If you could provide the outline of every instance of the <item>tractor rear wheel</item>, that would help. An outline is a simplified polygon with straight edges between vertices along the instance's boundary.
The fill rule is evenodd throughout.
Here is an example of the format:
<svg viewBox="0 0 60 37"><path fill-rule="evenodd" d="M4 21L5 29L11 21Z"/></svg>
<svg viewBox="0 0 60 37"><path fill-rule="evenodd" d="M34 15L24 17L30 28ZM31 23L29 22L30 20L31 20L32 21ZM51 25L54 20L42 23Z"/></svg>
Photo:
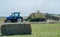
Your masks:
<svg viewBox="0 0 60 37"><path fill-rule="evenodd" d="M22 20L20 19L18 19L17 22L22 22Z"/></svg>

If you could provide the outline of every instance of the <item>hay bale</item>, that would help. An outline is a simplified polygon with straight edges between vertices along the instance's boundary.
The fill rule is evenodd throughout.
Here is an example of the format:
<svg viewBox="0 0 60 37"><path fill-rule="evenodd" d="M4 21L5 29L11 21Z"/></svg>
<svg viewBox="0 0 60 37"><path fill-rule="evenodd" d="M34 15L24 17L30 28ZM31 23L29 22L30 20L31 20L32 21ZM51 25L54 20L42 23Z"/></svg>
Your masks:
<svg viewBox="0 0 60 37"><path fill-rule="evenodd" d="M11 35L24 34L31 34L32 30L31 29L31 25L29 24L10 24L6 25L2 25L1 27L1 31L2 35Z"/></svg>
<svg viewBox="0 0 60 37"><path fill-rule="evenodd" d="M33 13L30 15L31 19L41 18L45 18L45 16L41 13Z"/></svg>

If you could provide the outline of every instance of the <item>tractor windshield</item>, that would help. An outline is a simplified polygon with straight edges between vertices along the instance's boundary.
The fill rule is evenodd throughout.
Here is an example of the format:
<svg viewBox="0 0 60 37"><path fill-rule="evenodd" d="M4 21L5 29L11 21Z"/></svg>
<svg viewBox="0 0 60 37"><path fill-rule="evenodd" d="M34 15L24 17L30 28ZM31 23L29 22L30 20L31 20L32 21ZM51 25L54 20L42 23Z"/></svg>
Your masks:
<svg viewBox="0 0 60 37"><path fill-rule="evenodd" d="M14 14L14 16L18 16L18 14Z"/></svg>

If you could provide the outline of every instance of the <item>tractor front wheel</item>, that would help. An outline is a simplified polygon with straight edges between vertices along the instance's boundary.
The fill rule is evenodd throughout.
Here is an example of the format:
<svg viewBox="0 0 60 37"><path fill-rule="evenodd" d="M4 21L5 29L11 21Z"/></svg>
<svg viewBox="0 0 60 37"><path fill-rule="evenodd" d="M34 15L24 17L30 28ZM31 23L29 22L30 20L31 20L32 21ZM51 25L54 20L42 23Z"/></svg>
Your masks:
<svg viewBox="0 0 60 37"><path fill-rule="evenodd" d="M6 23L10 23L11 21L10 20L6 20Z"/></svg>

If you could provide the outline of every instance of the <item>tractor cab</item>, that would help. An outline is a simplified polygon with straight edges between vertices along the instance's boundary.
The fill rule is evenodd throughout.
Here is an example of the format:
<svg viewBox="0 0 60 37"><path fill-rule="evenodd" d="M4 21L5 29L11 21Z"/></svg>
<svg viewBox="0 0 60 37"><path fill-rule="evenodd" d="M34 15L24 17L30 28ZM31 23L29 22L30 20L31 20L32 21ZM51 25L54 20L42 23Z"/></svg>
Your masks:
<svg viewBox="0 0 60 37"><path fill-rule="evenodd" d="M16 16L20 16L20 13L18 12L14 12L14 14L13 12L11 16L18 17Z"/></svg>
<svg viewBox="0 0 60 37"><path fill-rule="evenodd" d="M16 12L12 13L9 17L8 16L5 22L22 22L23 20L21 16L20 17L20 12Z"/></svg>

